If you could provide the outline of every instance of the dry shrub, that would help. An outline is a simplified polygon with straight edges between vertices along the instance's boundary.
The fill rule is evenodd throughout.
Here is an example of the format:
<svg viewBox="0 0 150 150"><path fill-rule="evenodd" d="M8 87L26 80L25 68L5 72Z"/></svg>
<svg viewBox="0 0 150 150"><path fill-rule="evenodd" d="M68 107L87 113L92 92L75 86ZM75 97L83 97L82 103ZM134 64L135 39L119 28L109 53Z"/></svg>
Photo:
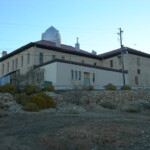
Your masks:
<svg viewBox="0 0 150 150"><path fill-rule="evenodd" d="M41 91L41 87L36 85L34 87L34 93L39 93Z"/></svg>
<svg viewBox="0 0 150 150"><path fill-rule="evenodd" d="M24 93L20 93L22 94L17 94L15 97L16 102L19 104L23 105L22 109L28 111L32 111L32 106L34 110L35 107L35 111L36 110L35 104L38 107L38 110L42 109L51 108L55 108L55 104L53 100L48 95L44 93L40 93L36 95L31 95L31 96ZM33 105L34 103L35 105Z"/></svg>
<svg viewBox="0 0 150 150"><path fill-rule="evenodd" d="M24 93L20 93L22 94L16 94L15 97L16 102L19 104L25 105L27 102L30 102L30 96L29 96Z"/></svg>
<svg viewBox="0 0 150 150"><path fill-rule="evenodd" d="M55 104L51 97L49 96L45 93L40 93L36 96L39 96L43 98L45 98L43 99L47 102L46 103L47 108L55 108Z"/></svg>
<svg viewBox="0 0 150 150"><path fill-rule="evenodd" d="M94 87L91 85L87 86L83 86L82 89L85 90L94 90Z"/></svg>
<svg viewBox="0 0 150 150"><path fill-rule="evenodd" d="M44 91L54 92L54 86L52 85L47 85L41 90Z"/></svg>
<svg viewBox="0 0 150 150"><path fill-rule="evenodd" d="M12 85L8 83L7 83L4 85L0 86L0 92L5 93L9 93L13 95L17 93L17 91L15 87L15 86Z"/></svg>
<svg viewBox="0 0 150 150"><path fill-rule="evenodd" d="M22 108L23 110L33 112L38 112L40 110L38 106L34 103L33 103L29 102L31 103L26 103Z"/></svg>
<svg viewBox="0 0 150 150"><path fill-rule="evenodd" d="M110 83L105 86L105 90L116 90L116 86Z"/></svg>
<svg viewBox="0 0 150 150"><path fill-rule="evenodd" d="M27 84L26 86L25 84L24 90L26 94L30 95L34 93L34 88L32 84Z"/></svg>
<svg viewBox="0 0 150 150"><path fill-rule="evenodd" d="M131 86L127 85L125 85L121 87L121 90L131 90Z"/></svg>
<svg viewBox="0 0 150 150"><path fill-rule="evenodd" d="M124 111L132 113L138 113L142 111L139 109L140 108L129 106L131 107L124 108Z"/></svg>
<svg viewBox="0 0 150 150"><path fill-rule="evenodd" d="M40 93L37 95L30 96L31 102L36 104L39 108L39 109L54 108L55 106L54 102L51 98L51 96L50 98L47 94L43 93Z"/></svg>
<svg viewBox="0 0 150 150"><path fill-rule="evenodd" d="M102 102L100 105L105 108L112 109L116 109L116 104L115 106L112 102L106 101L107 102Z"/></svg>

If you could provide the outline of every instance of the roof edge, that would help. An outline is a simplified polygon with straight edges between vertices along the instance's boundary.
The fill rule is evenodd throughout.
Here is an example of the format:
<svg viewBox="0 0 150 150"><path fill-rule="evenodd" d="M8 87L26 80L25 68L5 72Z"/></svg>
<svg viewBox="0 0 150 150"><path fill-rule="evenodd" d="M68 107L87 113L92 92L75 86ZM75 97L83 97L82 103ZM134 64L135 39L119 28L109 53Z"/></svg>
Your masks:
<svg viewBox="0 0 150 150"><path fill-rule="evenodd" d="M71 64L83 66L92 68L106 70L111 71L118 72L122 73L122 70L109 68L100 66L96 66L88 64L85 64L77 62L69 61L69 60L55 59L56 60L52 60L44 63L40 65L35 66L35 68L37 68L50 64L55 62L59 62ZM126 70L125 69L124 73L128 74L128 71Z"/></svg>

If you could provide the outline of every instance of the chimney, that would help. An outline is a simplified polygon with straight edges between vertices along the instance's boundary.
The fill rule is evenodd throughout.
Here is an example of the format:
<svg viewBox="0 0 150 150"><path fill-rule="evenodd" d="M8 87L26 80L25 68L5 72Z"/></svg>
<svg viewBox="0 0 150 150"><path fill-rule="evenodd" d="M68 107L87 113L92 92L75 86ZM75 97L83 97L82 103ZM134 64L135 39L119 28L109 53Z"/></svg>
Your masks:
<svg viewBox="0 0 150 150"><path fill-rule="evenodd" d="M75 49L76 51L80 51L80 44L78 42L78 36L77 39L77 43L75 45Z"/></svg>
<svg viewBox="0 0 150 150"><path fill-rule="evenodd" d="M95 55L97 55L97 52L93 50L92 49L92 54Z"/></svg>
<svg viewBox="0 0 150 150"><path fill-rule="evenodd" d="M7 55L7 51L3 51L2 53L2 57L5 57L3 56Z"/></svg>

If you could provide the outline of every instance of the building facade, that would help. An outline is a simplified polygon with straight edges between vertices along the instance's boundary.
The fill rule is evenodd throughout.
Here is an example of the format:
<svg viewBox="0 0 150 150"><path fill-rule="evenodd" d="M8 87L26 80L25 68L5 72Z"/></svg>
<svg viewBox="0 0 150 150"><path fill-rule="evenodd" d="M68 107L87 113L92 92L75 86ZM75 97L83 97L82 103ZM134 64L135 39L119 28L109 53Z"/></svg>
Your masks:
<svg viewBox="0 0 150 150"><path fill-rule="evenodd" d="M149 54L139 51L126 47L125 47L123 51L123 61L124 69L128 71L128 82L130 86L137 87L135 86L142 87L150 87L150 54ZM118 69L122 69L121 51L121 49L116 49L118 50L110 51L110 52L99 55L100 56L102 57L102 66Z"/></svg>
<svg viewBox="0 0 150 150"><path fill-rule="evenodd" d="M61 37L58 30L53 27L51 27L42 34L42 39L39 41L30 43L8 54L5 51L0 59L0 78L6 82L5 78L9 79L8 75L19 71L20 74L24 74L29 71L31 67L44 69L44 76L43 80L52 82L54 86L59 87L70 87L76 85L92 85L96 87L100 87L104 86L109 83L112 83L117 86L122 86L123 84L122 70L121 51L120 49L103 54L97 55L94 51L90 53L86 51L80 49L80 45L78 39L74 47L62 44ZM150 55L145 53L128 48L125 49L123 57L124 63L124 72L126 84L133 86L150 86L150 73L149 69L150 63Z"/></svg>

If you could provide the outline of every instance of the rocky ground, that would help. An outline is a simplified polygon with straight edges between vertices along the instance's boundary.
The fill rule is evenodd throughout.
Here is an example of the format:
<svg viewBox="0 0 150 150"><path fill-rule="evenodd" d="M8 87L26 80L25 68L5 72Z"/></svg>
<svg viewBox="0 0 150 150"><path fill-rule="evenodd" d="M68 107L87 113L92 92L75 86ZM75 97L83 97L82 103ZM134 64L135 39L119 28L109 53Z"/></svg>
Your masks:
<svg viewBox="0 0 150 150"><path fill-rule="evenodd" d="M113 91L86 91L82 92L78 91L74 91L54 93L48 93L54 100L56 104L56 109L49 109L38 112L25 112L21 110L21 106L15 103L11 94L0 94L0 150L150 150L150 92L147 90L141 90L139 91ZM106 101L111 103L116 107L112 109L103 107L102 103ZM125 111L127 108L139 110L140 111Z"/></svg>

